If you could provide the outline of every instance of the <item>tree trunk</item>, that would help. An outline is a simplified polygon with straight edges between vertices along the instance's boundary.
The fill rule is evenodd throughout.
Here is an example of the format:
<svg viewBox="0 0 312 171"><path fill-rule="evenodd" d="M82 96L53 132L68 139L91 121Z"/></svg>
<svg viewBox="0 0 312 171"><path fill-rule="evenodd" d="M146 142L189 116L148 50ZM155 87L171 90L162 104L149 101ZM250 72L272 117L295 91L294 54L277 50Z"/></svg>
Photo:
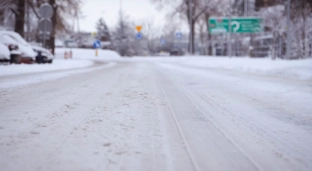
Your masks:
<svg viewBox="0 0 312 171"><path fill-rule="evenodd" d="M194 21L195 11L195 5L192 5L192 1L188 0L189 1L184 1L187 6L188 6L187 11L187 17L189 25L189 28L190 26L192 30L190 30L189 47L189 52L192 54L194 54L195 50L194 47L194 37L195 29L194 31L195 26L195 22L197 21ZM193 19L190 18L190 14L191 12L192 16ZM191 53L191 46L193 51Z"/></svg>
<svg viewBox="0 0 312 171"><path fill-rule="evenodd" d="M204 30L204 26L201 22L199 25L199 32L198 36L199 34L199 38L201 45L201 49L200 47L201 51L201 55L206 55L206 50L205 46L206 47L205 45L206 41L204 40L206 40L204 32L205 32Z"/></svg>
<svg viewBox="0 0 312 171"><path fill-rule="evenodd" d="M194 46L195 48L194 43L194 38L195 40L194 35L195 31L194 30L195 26L195 22L194 20L191 24L192 30L193 31L191 31L189 36L192 37L188 40L191 40L192 38L192 42L193 43L189 42L189 52L192 54L194 54L195 51ZM193 52L191 52L191 51L191 46L193 50Z"/></svg>
<svg viewBox="0 0 312 171"><path fill-rule="evenodd" d="M57 6L55 0L50 0L50 4L53 8L54 13L53 14L52 19L51 17L52 25L52 30L50 36L50 38L48 42L49 49L51 49L53 55L54 53L55 55L55 36L56 32L57 16Z"/></svg>
<svg viewBox="0 0 312 171"><path fill-rule="evenodd" d="M208 55L211 56L213 55L213 45L211 41L211 35L212 34L208 33L208 38L209 42L208 49Z"/></svg>
<svg viewBox="0 0 312 171"><path fill-rule="evenodd" d="M4 14L5 10L4 9L0 9L0 25L4 25L4 17L5 19Z"/></svg>
<svg viewBox="0 0 312 171"><path fill-rule="evenodd" d="M306 41L305 43L306 39L306 20L305 7L305 3L302 2L301 7L302 7L301 11L302 17L302 22L303 24L301 30L302 28L302 35L301 39L302 43L302 51L301 58L305 58L306 56Z"/></svg>
<svg viewBox="0 0 312 171"><path fill-rule="evenodd" d="M276 49L277 45L277 34L276 30L273 34L273 46L272 50L273 48L273 53L272 60L275 60L276 59L277 51L277 47Z"/></svg>
<svg viewBox="0 0 312 171"><path fill-rule="evenodd" d="M24 31L25 15L25 1L27 0L18 0L17 9L17 11L15 11L15 19L16 17L15 24L15 29L14 27L15 32L19 33L23 38L24 36Z"/></svg>
<svg viewBox="0 0 312 171"><path fill-rule="evenodd" d="M209 21L210 15L206 13L205 15L205 19L207 23L208 38L207 42L208 40L208 55L211 56L212 56L212 52L213 48L212 50L213 45L212 47L211 37L211 33L209 31L210 27L209 29Z"/></svg>

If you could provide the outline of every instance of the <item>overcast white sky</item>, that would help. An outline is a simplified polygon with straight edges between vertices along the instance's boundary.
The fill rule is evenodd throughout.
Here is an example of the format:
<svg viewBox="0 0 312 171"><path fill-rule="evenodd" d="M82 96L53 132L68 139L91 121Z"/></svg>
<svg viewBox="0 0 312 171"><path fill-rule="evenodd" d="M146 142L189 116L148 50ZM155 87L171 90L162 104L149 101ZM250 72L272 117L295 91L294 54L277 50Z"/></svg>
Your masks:
<svg viewBox="0 0 312 171"><path fill-rule="evenodd" d="M80 31L86 31L91 32L95 31L95 25L97 21L100 17L103 17L109 28L114 27L117 22L120 8L120 0L83 0L82 10L84 18L80 19ZM141 25L140 21L147 19L152 19L156 25L160 26L164 25L166 12L164 10L160 11L156 9L156 5L150 2L150 0L122 0L122 7L124 12L129 16L131 20L138 22L137 25Z"/></svg>

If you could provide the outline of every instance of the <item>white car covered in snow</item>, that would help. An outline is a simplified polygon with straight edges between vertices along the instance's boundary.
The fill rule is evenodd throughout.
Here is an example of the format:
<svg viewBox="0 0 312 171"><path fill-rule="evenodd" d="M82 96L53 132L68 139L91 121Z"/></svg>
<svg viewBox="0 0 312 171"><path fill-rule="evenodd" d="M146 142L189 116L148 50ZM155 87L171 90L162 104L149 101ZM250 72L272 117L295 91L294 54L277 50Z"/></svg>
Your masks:
<svg viewBox="0 0 312 171"><path fill-rule="evenodd" d="M21 51L19 50L18 43L13 39L10 36L6 35L1 35L0 33L0 43L6 46L7 49L9 50L10 54L8 59L3 59L0 61L4 62L17 63L21 63Z"/></svg>
<svg viewBox="0 0 312 171"><path fill-rule="evenodd" d="M36 59L37 53L33 50L32 45L31 45L21 37L18 33L10 31L0 31L0 35L7 36L8 36L16 41L18 47L21 52L21 56L23 60L29 60L30 62L34 62Z"/></svg>
<svg viewBox="0 0 312 171"><path fill-rule="evenodd" d="M42 47L36 46L32 46L33 50L36 52L37 52L36 58L36 62L39 63L52 63L54 58L54 56L49 50Z"/></svg>
<svg viewBox="0 0 312 171"><path fill-rule="evenodd" d="M10 52L7 46L7 45L0 43L0 61L3 62L8 62L10 59Z"/></svg>

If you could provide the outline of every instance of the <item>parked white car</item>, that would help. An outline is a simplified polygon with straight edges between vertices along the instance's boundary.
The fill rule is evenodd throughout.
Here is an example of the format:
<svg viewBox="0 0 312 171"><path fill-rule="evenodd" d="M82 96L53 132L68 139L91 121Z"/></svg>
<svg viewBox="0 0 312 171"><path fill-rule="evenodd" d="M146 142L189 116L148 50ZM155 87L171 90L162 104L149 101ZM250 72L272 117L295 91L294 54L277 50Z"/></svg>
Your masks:
<svg viewBox="0 0 312 171"><path fill-rule="evenodd" d="M19 49L17 41L14 40L14 39L7 35L1 35L0 33L0 43L6 46L10 53L9 59L7 61L5 60L1 60L4 62L17 63L21 63L21 51Z"/></svg>
<svg viewBox="0 0 312 171"><path fill-rule="evenodd" d="M36 62L39 63L52 63L54 58L54 56L49 50L42 47L36 46L32 46L33 49L36 53L37 51Z"/></svg>
<svg viewBox="0 0 312 171"><path fill-rule="evenodd" d="M10 52L7 46L7 45L0 43L0 61L3 62L8 62L10 59Z"/></svg>
<svg viewBox="0 0 312 171"><path fill-rule="evenodd" d="M21 57L24 59L28 59L32 62L36 60L37 53L33 50L32 45L31 45L21 37L18 33L10 31L0 31L0 35L3 35L8 36L15 40L19 49L21 52Z"/></svg>

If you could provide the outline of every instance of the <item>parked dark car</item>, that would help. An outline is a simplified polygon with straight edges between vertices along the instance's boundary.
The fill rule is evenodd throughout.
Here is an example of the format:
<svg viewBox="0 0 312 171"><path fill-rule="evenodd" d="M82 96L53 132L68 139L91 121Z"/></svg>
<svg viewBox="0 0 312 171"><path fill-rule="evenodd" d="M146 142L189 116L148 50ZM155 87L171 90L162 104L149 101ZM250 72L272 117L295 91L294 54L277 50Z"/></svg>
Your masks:
<svg viewBox="0 0 312 171"><path fill-rule="evenodd" d="M183 52L179 50L173 50L171 51L170 52L170 56L182 56L183 54Z"/></svg>

